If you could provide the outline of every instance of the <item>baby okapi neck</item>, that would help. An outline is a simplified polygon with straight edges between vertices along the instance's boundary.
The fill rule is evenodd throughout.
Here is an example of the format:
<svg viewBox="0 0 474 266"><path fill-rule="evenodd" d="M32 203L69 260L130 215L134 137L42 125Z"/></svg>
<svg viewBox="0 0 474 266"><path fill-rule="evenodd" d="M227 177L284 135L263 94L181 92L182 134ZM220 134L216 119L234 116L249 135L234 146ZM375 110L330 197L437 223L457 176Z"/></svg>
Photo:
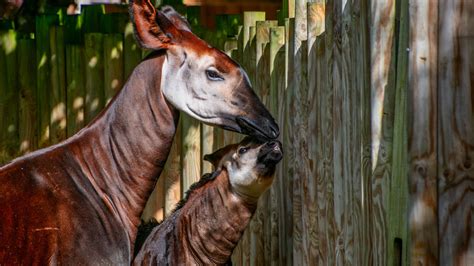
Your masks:
<svg viewBox="0 0 474 266"><path fill-rule="evenodd" d="M247 202L234 193L231 187L227 171L223 169L216 178L203 186L193 191L189 196L189 198L180 211L177 227L179 234L178 238L183 240L182 245L179 245L187 255L191 256L197 263L210 264L225 264L228 260L241 237L251 218L256 208L256 204Z"/></svg>

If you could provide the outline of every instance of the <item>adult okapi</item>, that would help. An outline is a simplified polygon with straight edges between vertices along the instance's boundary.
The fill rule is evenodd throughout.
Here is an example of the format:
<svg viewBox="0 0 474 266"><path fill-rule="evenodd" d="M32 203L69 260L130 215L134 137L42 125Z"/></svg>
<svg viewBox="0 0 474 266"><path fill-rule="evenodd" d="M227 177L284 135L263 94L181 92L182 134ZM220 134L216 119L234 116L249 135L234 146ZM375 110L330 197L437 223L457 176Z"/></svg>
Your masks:
<svg viewBox="0 0 474 266"><path fill-rule="evenodd" d="M136 0L130 3L130 12L138 42L144 47L155 51L137 66L123 88L100 115L85 128L64 142L17 159L0 169L0 264L29 265L62 264L71 265L94 264L123 265L131 262L135 237L140 215L167 158L176 128L180 110L205 123L239 132L273 139L279 135L278 126L253 91L244 70L223 53L213 48L190 32L185 22L171 14L174 24L147 0Z"/></svg>

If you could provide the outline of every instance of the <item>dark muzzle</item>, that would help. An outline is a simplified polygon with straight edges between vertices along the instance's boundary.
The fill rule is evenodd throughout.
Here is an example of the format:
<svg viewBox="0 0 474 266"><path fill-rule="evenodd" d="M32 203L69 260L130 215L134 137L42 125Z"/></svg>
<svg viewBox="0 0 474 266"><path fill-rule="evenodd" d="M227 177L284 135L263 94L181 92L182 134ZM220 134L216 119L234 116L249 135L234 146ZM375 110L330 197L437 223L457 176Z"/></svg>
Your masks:
<svg viewBox="0 0 474 266"><path fill-rule="evenodd" d="M268 166L269 165L274 165L278 163L282 158L283 156L282 145L280 141L276 140L272 141L269 141L264 144L259 152L258 161Z"/></svg>

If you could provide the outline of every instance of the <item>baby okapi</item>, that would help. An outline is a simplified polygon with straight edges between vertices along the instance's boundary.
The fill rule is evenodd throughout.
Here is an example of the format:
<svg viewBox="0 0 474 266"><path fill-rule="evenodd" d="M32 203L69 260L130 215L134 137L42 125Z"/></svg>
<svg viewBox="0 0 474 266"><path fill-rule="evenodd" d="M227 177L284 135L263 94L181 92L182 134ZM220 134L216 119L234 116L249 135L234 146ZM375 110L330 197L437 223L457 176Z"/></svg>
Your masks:
<svg viewBox="0 0 474 266"><path fill-rule="evenodd" d="M166 219L152 230L141 248L137 246L138 254L134 261L134 265L223 265L228 262L233 251L256 209L258 199L272 183L276 164L282 159L282 149L280 141L263 141L258 139L247 137L240 143L227 146L203 158L213 164L216 170L214 173L204 175L199 182L192 185L184 200L179 203L177 209Z"/></svg>

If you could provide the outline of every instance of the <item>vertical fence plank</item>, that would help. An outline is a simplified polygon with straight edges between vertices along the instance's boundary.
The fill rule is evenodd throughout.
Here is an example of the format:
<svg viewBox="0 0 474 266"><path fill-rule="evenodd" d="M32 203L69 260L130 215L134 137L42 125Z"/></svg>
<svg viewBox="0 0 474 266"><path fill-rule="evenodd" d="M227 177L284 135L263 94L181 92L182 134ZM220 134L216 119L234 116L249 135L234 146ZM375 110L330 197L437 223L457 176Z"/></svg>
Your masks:
<svg viewBox="0 0 474 266"><path fill-rule="evenodd" d="M165 180L164 186L165 194L165 211L165 216L170 215L172 211L181 198L182 197L181 188L181 149L182 151L181 144L182 139L181 136L181 126L182 122L180 117L177 129L169 155L163 171L160 178L164 178Z"/></svg>
<svg viewBox="0 0 474 266"><path fill-rule="evenodd" d="M293 180L292 176L293 172L294 160L292 148L291 135L292 133L290 124L293 117L290 113L291 102L290 99L292 92L292 86L294 59L293 53L294 45L294 19L285 19L285 82L284 84L285 88L283 96L282 104L284 113L282 113L283 128L281 130L283 133L282 138L283 148L285 152L285 155L282 162L283 174L287 180L285 190L285 203L287 207L285 215L286 216L285 221L287 230L286 237L288 239L287 246L287 263L293 263L293 244L294 240L293 231Z"/></svg>
<svg viewBox="0 0 474 266"><path fill-rule="evenodd" d="M67 96L67 135L71 136L81 129L84 125L85 119L84 115L85 101L85 86L84 47L77 45L66 45L66 58Z"/></svg>
<svg viewBox="0 0 474 266"><path fill-rule="evenodd" d="M146 222L148 222L151 220L161 221L164 219L165 211L165 181L166 177L160 177L157 181L155 187L153 191L149 197L144 209L142 213L141 219ZM164 173L165 171L161 172Z"/></svg>
<svg viewBox="0 0 474 266"><path fill-rule="evenodd" d="M242 38L243 42L242 46L244 55L242 63L245 70L246 70L251 82L254 84L255 82L255 69L256 65L255 56L255 48L251 48L254 41L256 21L265 21L265 12L244 12L243 29L242 28L243 33Z"/></svg>
<svg viewBox="0 0 474 266"><path fill-rule="evenodd" d="M141 60L141 50L134 38L133 27L132 22L128 22L125 28L124 37L124 43L123 47L124 51L124 77L125 81L129 77L136 65L138 65Z"/></svg>
<svg viewBox="0 0 474 266"><path fill-rule="evenodd" d="M86 81L85 84L86 87L85 92L85 123L87 124L91 122L103 108L104 104L104 66L103 43L103 34L99 33L88 33L84 35L85 43L85 69L86 67L85 76Z"/></svg>
<svg viewBox="0 0 474 266"><path fill-rule="evenodd" d="M18 43L18 72L26 74L21 78L19 80L19 90L20 94L19 103L19 128L20 150L20 154L24 154L33 151L37 148L36 99L36 73L35 64L30 63L35 61L35 54L31 52L35 50L35 41L32 39L20 39Z"/></svg>
<svg viewBox="0 0 474 266"><path fill-rule="evenodd" d="M123 61L124 63L123 54L123 39L122 34L105 34L104 37L104 82L105 104L108 104L118 91L122 88L123 84L123 74L124 68Z"/></svg>
<svg viewBox="0 0 474 266"><path fill-rule="evenodd" d="M371 7L372 18L370 24L374 25L371 29L370 35L371 51L371 66L372 70L371 79L371 93L372 109L371 115L372 121L371 125L372 131L372 165L373 169L372 180L372 193L371 197L372 203L372 231L373 256L375 264L387 264L388 252L388 220L387 213L389 206L389 186L392 158L394 91L395 66L396 60L393 50L393 45L395 38L395 1L387 1L384 4L372 2Z"/></svg>
<svg viewBox="0 0 474 266"><path fill-rule="evenodd" d="M51 83L50 101L49 105L51 109L50 124L50 138L52 143L58 143L66 138L66 125L67 121L66 106L66 77L65 72L66 66L64 40L64 32L63 27L54 26L50 28L49 36L51 55L50 61L51 71Z"/></svg>
<svg viewBox="0 0 474 266"><path fill-rule="evenodd" d="M409 181L410 203L409 219L410 241L410 259L412 265L438 265L438 212L437 207L438 203L437 194L437 145L436 136L438 111L437 104L437 93L438 37L437 33L438 21L438 1L419 0L421 1L411 2L409 10L410 33L409 45L410 49L409 62L409 95L410 99L408 108L409 120L408 138L409 148Z"/></svg>
<svg viewBox="0 0 474 266"><path fill-rule="evenodd" d="M50 145L50 114L51 116L50 103L51 77L51 64L50 60L51 56L50 45L49 29L56 19L56 17L51 15L41 15L36 17L36 32L35 36L36 42L36 52L37 74L37 92L38 130L38 143L39 149Z"/></svg>
<svg viewBox="0 0 474 266"><path fill-rule="evenodd" d="M474 141L473 120L474 58L474 31L472 26L474 22L474 3L470 1L456 1L439 1L438 69L438 133L438 189L439 265L474 265L473 245L474 235L472 228L474 224L473 217L474 196L473 189L474 185L473 148Z"/></svg>
<svg viewBox="0 0 474 266"><path fill-rule="evenodd" d="M0 67L1 75L5 75L0 80L0 132L0 164L12 159L17 154L18 144L18 102L17 51L17 33L13 30L9 30L4 32L0 32Z"/></svg>
<svg viewBox="0 0 474 266"><path fill-rule="evenodd" d="M277 167L275 179L270 190L270 215L266 218L270 219L271 249L271 265L286 265L287 261L286 250L287 252L286 225L285 218L286 210L284 188L285 190L285 179L283 173L283 165L280 163ZM284 49L285 41L285 26L270 27L270 41L269 48L270 58L269 67L270 79L269 106L271 114L276 118L281 127L283 120L281 115L284 103L283 96L285 88L285 53Z"/></svg>
<svg viewBox="0 0 474 266"><path fill-rule="evenodd" d="M186 192L192 184L200 179L201 175L200 176L201 171L200 167L201 157L201 147L200 124L197 120L183 113L181 116L182 121L181 130L182 137L181 150L181 175L182 179L181 190L182 193Z"/></svg>
<svg viewBox="0 0 474 266"><path fill-rule="evenodd" d="M270 21L256 21L255 49L256 59L255 63L256 67L256 77L254 89L264 104L269 108L270 100L270 84L271 80L270 69L270 27L277 26L277 21ZM256 254L263 254L263 256L254 256L256 265L263 265L270 264L271 258L271 222L270 193L266 192L259 200L259 205L252 222L252 240L257 242L253 244L257 247L252 251Z"/></svg>
<svg viewBox="0 0 474 266"><path fill-rule="evenodd" d="M396 2L396 21L398 21L396 44L396 49L392 52L396 53L396 73L393 118L393 134L392 163L388 215L389 219L388 246L388 263L394 265L407 265L408 227L407 221L408 217L408 184L407 179L408 167L407 116L407 96L408 74L408 53L406 49L408 46L408 0L405 0Z"/></svg>
<svg viewBox="0 0 474 266"><path fill-rule="evenodd" d="M317 182L321 176L318 170L318 162L322 159L318 156L318 151L321 147L317 144L320 140L322 131L318 122L319 115L320 111L318 110L319 106L318 101L321 96L319 92L321 88L316 84L320 80L318 75L321 70L319 64L320 58L324 58L318 51L318 43L316 41L317 38L321 39L320 35L324 32L325 6L325 2L317 2L313 3L308 3L307 17L308 60L308 99L309 103L308 107L309 111L308 124L308 153L311 175L305 176L308 190L304 198L304 203L308 209L307 214L306 224L304 226L308 228L308 258L311 263L321 263L318 253L319 246L318 245L318 223L325 223L324 219L318 219L318 207L317 196L318 186Z"/></svg>
<svg viewBox="0 0 474 266"><path fill-rule="evenodd" d="M303 195L303 179L309 168L307 168L307 141L306 136L307 126L306 99L305 95L307 95L306 64L307 56L306 51L307 45L305 42L306 47L303 47L303 43L307 38L307 0L295 0L295 15L294 46L292 51L294 58L294 68L289 70L293 72L293 78L291 83L293 88L290 99L290 112L294 114L294 118L290 120L293 132L289 133L293 144L291 154L295 162L293 174L290 178L293 178L293 263L296 265L301 265L308 261L305 244L306 240L306 232L303 226Z"/></svg>

